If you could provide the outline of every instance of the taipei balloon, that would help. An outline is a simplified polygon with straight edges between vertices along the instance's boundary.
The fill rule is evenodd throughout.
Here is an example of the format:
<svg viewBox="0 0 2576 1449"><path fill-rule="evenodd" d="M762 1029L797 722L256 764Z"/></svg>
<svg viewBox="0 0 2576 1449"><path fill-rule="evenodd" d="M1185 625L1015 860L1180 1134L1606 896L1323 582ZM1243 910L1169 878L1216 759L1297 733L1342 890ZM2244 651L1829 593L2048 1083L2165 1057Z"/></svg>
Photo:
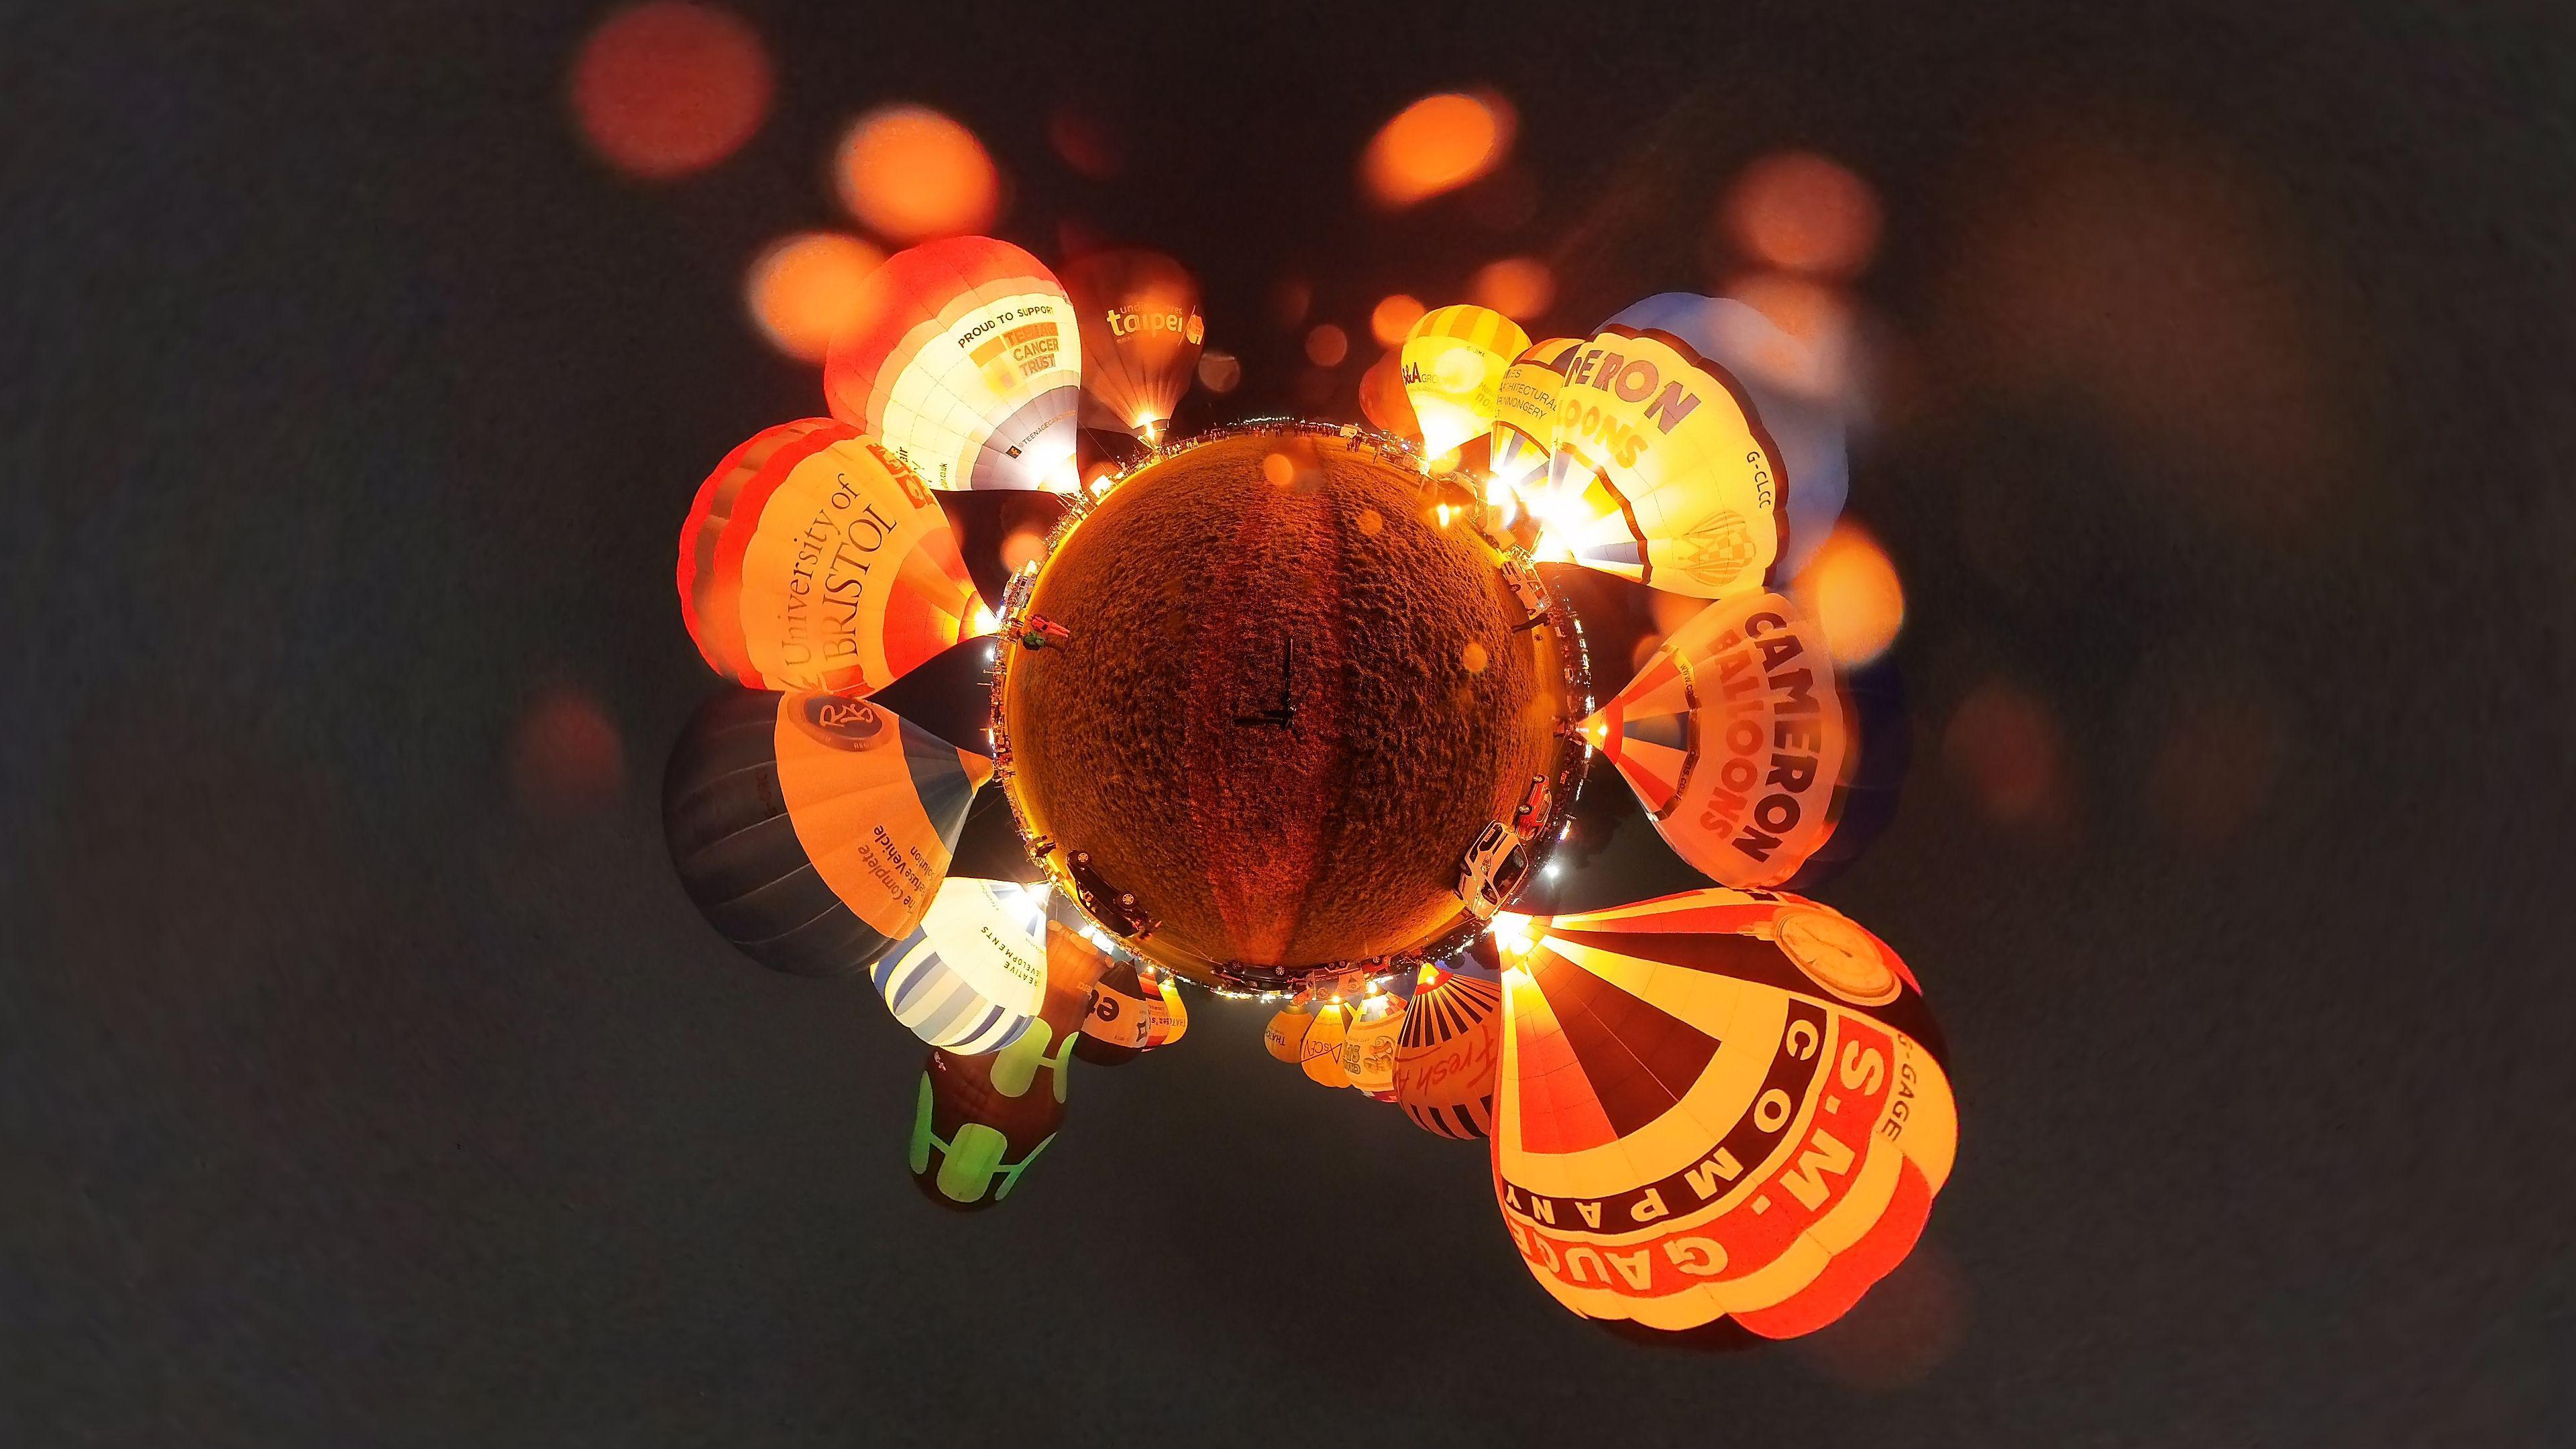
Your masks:
<svg viewBox="0 0 2576 1449"><path fill-rule="evenodd" d="M1418 420L1425 454L1435 459L1488 432L1495 421L1504 374L1529 345L1527 334L1513 321L1492 309L1458 304L1431 310L1417 319L1403 341L1399 357L1404 391Z"/></svg>
<svg viewBox="0 0 2576 1449"><path fill-rule="evenodd" d="M815 692L778 694L727 688L703 705L674 748L663 785L666 841L683 888L717 932L757 962L801 975L848 975L864 970L919 927L932 905L976 791L992 775L992 761L949 744L868 701Z"/></svg>
<svg viewBox="0 0 2576 1449"><path fill-rule="evenodd" d="M1081 342L1072 304L1054 275L1026 252L1005 242L971 235L931 242L898 253L864 279L852 313L859 319L835 337L825 368L825 392L833 415L876 436L934 489L1073 489L1076 413L1082 377Z"/></svg>
<svg viewBox="0 0 2576 1449"><path fill-rule="evenodd" d="M1743 384L1710 355L1721 348L1712 324L1740 304L1672 292L1648 299L1618 314L1567 360L1545 517L1577 563L1670 591L1712 599L1761 587L1784 542L1783 497L1788 487L1780 452Z"/></svg>
<svg viewBox="0 0 2576 1449"><path fill-rule="evenodd" d="M1583 343L1577 338L1551 338L1530 346L1506 369L1498 389L1490 442L1490 471L1496 484L1516 490L1535 490L1545 486L1558 428L1557 402L1564 383L1567 358Z"/></svg>
<svg viewBox="0 0 2576 1449"><path fill-rule="evenodd" d="M1958 1127L1939 1036L1910 972L1882 942L1837 912L1794 896L1711 888L1626 907L1532 923L1528 949L1507 975L1502 1061L1497 1078L1492 1164L1501 1214L1527 1268L1558 1302L1580 1315L1677 1334L1711 1327L1723 1318L1763 1338L1798 1336L1830 1324L1911 1251L1953 1163Z"/></svg>
<svg viewBox="0 0 2576 1449"><path fill-rule="evenodd" d="M677 580L684 621L710 667L746 686L778 690L824 688L855 694L879 689L960 640L979 603L945 513L911 469L852 427L830 419L805 419L764 430L728 455L702 484L680 534Z"/></svg>
<svg viewBox="0 0 2576 1449"><path fill-rule="evenodd" d="M1147 250L1112 250L1083 257L1065 266L1062 280L1079 319L1083 395L1082 424L1124 430L1148 442L1157 442L1193 378L1205 337L1197 282L1177 261Z"/></svg>

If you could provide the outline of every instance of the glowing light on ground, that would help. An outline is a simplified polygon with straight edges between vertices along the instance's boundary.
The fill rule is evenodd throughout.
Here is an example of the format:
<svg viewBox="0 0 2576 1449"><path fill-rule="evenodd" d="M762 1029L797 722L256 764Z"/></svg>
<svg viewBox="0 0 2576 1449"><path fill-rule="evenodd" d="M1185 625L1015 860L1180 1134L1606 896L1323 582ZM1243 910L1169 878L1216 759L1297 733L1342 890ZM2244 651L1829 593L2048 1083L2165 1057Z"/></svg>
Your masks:
<svg viewBox="0 0 2576 1449"><path fill-rule="evenodd" d="M999 175L981 143L967 127L938 112L920 106L898 105L871 112L853 125L841 143L836 171L841 198L854 216L876 233L900 242L980 231L990 224L999 210Z"/></svg>

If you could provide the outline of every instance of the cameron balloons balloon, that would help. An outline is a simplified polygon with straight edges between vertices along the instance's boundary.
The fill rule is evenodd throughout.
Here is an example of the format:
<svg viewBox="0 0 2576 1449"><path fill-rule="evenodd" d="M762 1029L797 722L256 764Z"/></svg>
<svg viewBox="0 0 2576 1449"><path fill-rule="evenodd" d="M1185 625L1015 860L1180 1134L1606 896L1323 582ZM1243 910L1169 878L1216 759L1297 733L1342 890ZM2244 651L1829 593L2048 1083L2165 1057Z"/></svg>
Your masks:
<svg viewBox="0 0 2576 1449"><path fill-rule="evenodd" d="M1113 250L1088 255L1065 265L1062 278L1080 323L1084 425L1121 429L1149 442L1157 442L1194 375L1204 338L1197 282L1177 261L1146 250Z"/></svg>
<svg viewBox="0 0 2576 1449"><path fill-rule="evenodd" d="M1679 1333L1727 1318L1766 1338L1803 1334L1833 1321L1910 1251L1952 1166L1958 1126L1937 1032L1911 975L1884 944L1837 912L1794 896L1711 888L1631 906L1534 923L1531 944L1506 975L1504 1045L1496 1093L1491 1163L1504 1220L1530 1271L1559 1302L1581 1315Z"/></svg>
<svg viewBox="0 0 2576 1449"><path fill-rule="evenodd" d="M1785 595L1758 592L1711 604L1668 636L1632 681L1581 726L1588 740L1618 767L1668 844L1695 868L1726 886L1759 887L1790 883L1836 834L1864 749L1859 716L1846 697L1820 626Z"/></svg>
<svg viewBox="0 0 2576 1449"><path fill-rule="evenodd" d="M1466 304L1433 309L1417 319L1401 344L1400 359L1403 387L1420 425L1424 453L1434 459L1487 432L1494 422L1504 373L1529 346L1528 336L1514 321L1491 309Z"/></svg>
<svg viewBox="0 0 2576 1449"><path fill-rule="evenodd" d="M684 620L711 668L745 685L778 690L824 688L855 694L875 690L960 641L979 604L946 515L913 471L854 428L828 419L804 419L765 430L729 454L702 484L680 534L677 580Z"/></svg>
<svg viewBox="0 0 2576 1449"><path fill-rule="evenodd" d="M951 879L941 885L919 928L874 964L871 983L897 1020L928 1044L972 1056L1005 1047L1031 1025L1042 1005L1046 981L1045 913L1048 889L986 880Z"/></svg>
<svg viewBox="0 0 2576 1449"><path fill-rule="evenodd" d="M1502 375L1491 430L1490 471L1496 484L1516 490L1544 487L1557 433L1557 400L1564 384L1567 359L1583 343L1577 338L1552 338L1527 347Z"/></svg>
<svg viewBox="0 0 2576 1449"><path fill-rule="evenodd" d="M1096 978L1108 960L1050 911L1045 926L1047 972L1043 1004L1036 1020L1006 1048L973 1056L934 1049L920 1084L909 1148L909 1169L925 1195L942 1206L962 1211L984 1209L1002 1201L1059 1129L1067 1097L1073 1048Z"/></svg>
<svg viewBox="0 0 2576 1449"><path fill-rule="evenodd" d="M1780 452L1744 386L1710 354L1709 307L1738 306L1677 293L1653 297L1620 313L1569 356L1543 516L1579 563L1673 592L1713 599L1759 586L1782 548L1785 477Z"/></svg>
<svg viewBox="0 0 2576 1449"><path fill-rule="evenodd" d="M833 415L876 436L934 488L1074 490L1075 418L1082 372L1081 345L1072 305L1054 276L1025 251L994 239L969 236L930 242L898 253L862 281L852 324L835 337L825 368L825 392Z"/></svg>
<svg viewBox="0 0 2576 1449"><path fill-rule="evenodd" d="M941 741L870 702L816 692L778 693L726 689L702 707L676 743L664 780L664 825L673 862L686 892L718 933L761 964L801 975L847 975L864 969L920 925L946 872L951 850L976 791L992 772L992 761Z"/></svg>
<svg viewBox="0 0 2576 1449"><path fill-rule="evenodd" d="M1392 1064L1391 1085L1395 1101L1415 1124L1437 1135L1463 1140L1490 1135L1494 1084L1500 1058L1501 986L1493 974L1426 964L1405 1019Z"/></svg>

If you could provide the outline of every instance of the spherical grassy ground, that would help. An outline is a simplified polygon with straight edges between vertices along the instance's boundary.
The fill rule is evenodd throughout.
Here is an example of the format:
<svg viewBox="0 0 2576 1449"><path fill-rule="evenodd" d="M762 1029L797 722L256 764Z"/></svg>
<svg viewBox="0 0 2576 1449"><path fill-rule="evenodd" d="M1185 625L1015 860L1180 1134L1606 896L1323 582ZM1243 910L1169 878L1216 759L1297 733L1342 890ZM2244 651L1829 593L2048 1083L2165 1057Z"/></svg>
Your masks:
<svg viewBox="0 0 2576 1449"><path fill-rule="evenodd" d="M1012 651L1002 716L1013 754L1011 788L1030 827L1065 851L1089 850L1102 874L1157 920L1156 951L1294 970L1418 948L1463 917L1455 889L1462 855L1488 822L1510 816L1533 776L1550 770L1566 702L1550 631L1516 629L1526 616L1499 572L1497 556L1462 518L1443 526L1421 475L1340 438L1288 431L1220 437L1154 463L1125 481L1062 538L1038 579L1028 608L1072 631L1067 644Z"/></svg>

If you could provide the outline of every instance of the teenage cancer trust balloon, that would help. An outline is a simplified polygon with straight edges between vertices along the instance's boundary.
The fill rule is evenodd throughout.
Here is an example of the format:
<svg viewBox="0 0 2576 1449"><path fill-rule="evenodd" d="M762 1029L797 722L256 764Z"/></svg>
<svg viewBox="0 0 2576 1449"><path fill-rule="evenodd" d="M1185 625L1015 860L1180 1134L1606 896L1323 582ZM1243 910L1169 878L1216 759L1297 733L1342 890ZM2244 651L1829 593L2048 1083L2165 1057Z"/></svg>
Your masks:
<svg viewBox="0 0 2576 1449"><path fill-rule="evenodd" d="M1530 347L1527 335L1516 323L1494 310L1467 304L1435 308L1418 318L1402 342L1399 359L1404 390L1418 420L1425 454L1435 459L1488 432L1494 422L1505 372Z"/></svg>
<svg viewBox="0 0 2576 1449"><path fill-rule="evenodd" d="M709 700L680 735L664 778L664 825L673 863L687 894L718 933L754 960L778 970L813 977L862 972L920 926L943 879L975 793L992 772L992 761L938 739L876 704L822 692L774 693L728 688Z"/></svg>
<svg viewBox="0 0 2576 1449"><path fill-rule="evenodd" d="M1502 1217L1529 1270L1560 1303L1578 1314L1676 1334L1714 1328L1722 1317L1763 1338L1802 1335L1832 1322L1909 1253L1952 1166L1958 1127L1938 1034L1910 972L1886 945L1837 912L1793 896L1712 888L1616 909L1531 923L1526 948L1508 970L1491 1161Z"/></svg>
<svg viewBox="0 0 2576 1449"><path fill-rule="evenodd" d="M1737 304L1672 292L1647 299L1616 315L1570 357L1558 403L1558 426L1543 517L1579 564L1674 592L1715 599L1761 586L1784 544L1783 494L1790 487L1780 451L1744 385L1713 357L1722 342L1710 325Z"/></svg>
<svg viewBox="0 0 2576 1449"><path fill-rule="evenodd" d="M934 489L1075 490L1076 413L1082 377L1081 343L1072 304L1056 278L1027 251L990 238L969 236L930 242L898 253L864 279L851 313L858 319L835 337L825 367L825 391L832 415L879 438Z"/></svg>
<svg viewBox="0 0 2576 1449"><path fill-rule="evenodd" d="M700 487L680 534L677 581L684 622L710 667L745 686L778 690L824 688L847 693L873 692L956 643L965 633L979 603L946 515L913 471L849 425L815 417L768 428L728 454Z"/></svg>

